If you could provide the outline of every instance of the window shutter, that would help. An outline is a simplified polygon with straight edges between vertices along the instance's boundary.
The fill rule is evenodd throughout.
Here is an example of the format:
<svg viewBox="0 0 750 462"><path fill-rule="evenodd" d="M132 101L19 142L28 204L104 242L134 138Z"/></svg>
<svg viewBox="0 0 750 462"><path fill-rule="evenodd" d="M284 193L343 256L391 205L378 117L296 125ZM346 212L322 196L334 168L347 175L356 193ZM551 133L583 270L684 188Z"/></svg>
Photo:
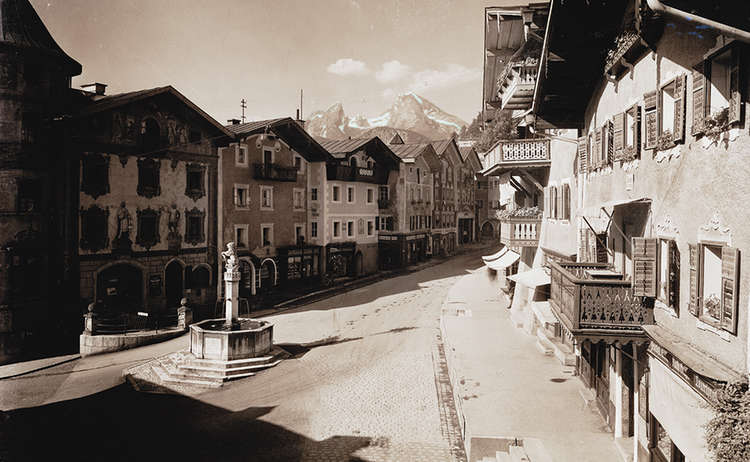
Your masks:
<svg viewBox="0 0 750 462"><path fill-rule="evenodd" d="M737 333L737 314L739 286L739 249L726 246L722 246L722 292L721 299L722 305L721 328L733 334Z"/></svg>
<svg viewBox="0 0 750 462"><path fill-rule="evenodd" d="M741 98L740 73L740 49L735 46L731 52L731 59L732 61L730 73L730 90L729 113L729 123L739 123L741 118L741 104L742 98Z"/></svg>
<svg viewBox="0 0 750 462"><path fill-rule="evenodd" d="M605 123L606 135L606 151L604 154L604 165L609 165L613 162L614 154L614 123L610 120Z"/></svg>
<svg viewBox="0 0 750 462"><path fill-rule="evenodd" d="M584 137L578 137L578 173L582 174L586 173L587 169L587 139L584 135Z"/></svg>
<svg viewBox="0 0 750 462"><path fill-rule="evenodd" d="M681 142L684 140L685 122L686 85L686 75L680 75L675 80L675 94L674 127L673 140L676 142Z"/></svg>
<svg viewBox="0 0 750 462"><path fill-rule="evenodd" d="M641 131L642 127L641 118L641 107L636 104L630 109L634 112L633 120L634 118L633 127L633 140L635 151L635 156L636 158L640 157L641 143Z"/></svg>
<svg viewBox="0 0 750 462"><path fill-rule="evenodd" d="M375 229L378 230L380 229L380 218L381 217L377 216L375 218Z"/></svg>
<svg viewBox="0 0 750 462"><path fill-rule="evenodd" d="M564 201L563 197L564 193L564 187L561 185L558 189L557 200L558 198L557 214L557 218L560 219L564 219Z"/></svg>
<svg viewBox="0 0 750 462"><path fill-rule="evenodd" d="M654 149L656 145L656 141L658 136L658 123L656 107L657 93L656 91L645 93L644 98L645 124L645 149Z"/></svg>
<svg viewBox="0 0 750 462"><path fill-rule="evenodd" d="M602 233L595 236L596 259L596 263L608 263L607 240L607 233Z"/></svg>
<svg viewBox="0 0 750 462"><path fill-rule="evenodd" d="M689 254L690 276L690 298L688 306L688 309L690 313L697 317L699 316L701 301L698 292L698 283L699 251L698 245L694 244L689 244Z"/></svg>
<svg viewBox="0 0 750 462"><path fill-rule="evenodd" d="M570 188L568 184L563 184L562 189L563 187L563 219L568 220L570 219Z"/></svg>
<svg viewBox="0 0 750 462"><path fill-rule="evenodd" d="M613 117L614 125L614 160L619 160L623 154L626 129L625 125L626 121L625 113L618 113Z"/></svg>
<svg viewBox="0 0 750 462"><path fill-rule="evenodd" d="M654 238L650 238L632 237L633 260L634 274L632 284L634 296L656 297L656 282L657 246L658 240Z"/></svg>
<svg viewBox="0 0 750 462"><path fill-rule="evenodd" d="M579 228L579 240L580 238L578 261L581 262L585 262L589 261L588 258L588 242L587 244L588 231L587 227L583 226Z"/></svg>
<svg viewBox="0 0 750 462"><path fill-rule="evenodd" d="M602 153L603 142L602 137L603 131L600 127L600 129L596 129L595 134L595 152L594 156L595 168L601 167L602 163L601 161L602 157L601 153Z"/></svg>
<svg viewBox="0 0 750 462"><path fill-rule="evenodd" d="M673 309L679 313L680 276L680 256L676 241L669 241L669 259L668 257L669 264L668 285L669 283L668 300L669 304Z"/></svg>
<svg viewBox="0 0 750 462"><path fill-rule="evenodd" d="M239 205L238 189L236 188L235 187L233 191L234 199L234 205Z"/></svg>
<svg viewBox="0 0 750 462"><path fill-rule="evenodd" d="M588 153L587 160L588 158L587 167L587 171L594 171L596 168L596 154L595 135L591 132L588 136L587 153Z"/></svg>
<svg viewBox="0 0 750 462"><path fill-rule="evenodd" d="M693 137L703 133L706 107L706 93L705 63L703 62L699 64L697 69L693 69L692 74L693 111L692 130Z"/></svg>

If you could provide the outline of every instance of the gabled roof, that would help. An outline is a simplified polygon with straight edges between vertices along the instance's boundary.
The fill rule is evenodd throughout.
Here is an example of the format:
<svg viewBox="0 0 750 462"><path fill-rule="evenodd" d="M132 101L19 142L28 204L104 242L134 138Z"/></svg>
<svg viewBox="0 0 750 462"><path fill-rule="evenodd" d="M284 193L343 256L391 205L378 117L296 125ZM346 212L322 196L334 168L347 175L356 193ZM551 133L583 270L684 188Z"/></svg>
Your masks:
<svg viewBox="0 0 750 462"><path fill-rule="evenodd" d="M458 147L454 138L450 138L445 140L440 140L432 142L432 144L438 156L441 158L445 156L451 145L455 148L454 154L456 155L458 162L463 162Z"/></svg>
<svg viewBox="0 0 750 462"><path fill-rule="evenodd" d="M296 152L302 156L308 161L327 161L331 160L331 154L317 140L307 133L301 125L295 120L289 117L256 121L252 121L240 124L231 124L224 127L233 134L235 138L242 138L262 133L269 131L278 136Z"/></svg>
<svg viewBox="0 0 750 462"><path fill-rule="evenodd" d="M0 0L0 44L29 49L61 59L65 64L71 76L80 74L82 70L81 65L65 53L56 42L28 0Z"/></svg>
<svg viewBox="0 0 750 462"><path fill-rule="evenodd" d="M328 140L322 141L319 143L335 157L340 158L347 157L345 156L358 150L372 140L372 138L353 138L355 139L333 140Z"/></svg>
<svg viewBox="0 0 750 462"><path fill-rule="evenodd" d="M223 134L230 137L234 135L218 122L178 91L171 86L164 86L155 88L105 96L85 106L78 111L77 116L85 116L98 113L120 107L138 101L164 94L168 94L174 97L179 101L187 106L201 117L207 122L215 127Z"/></svg>
<svg viewBox="0 0 750 462"><path fill-rule="evenodd" d="M423 157L430 169L434 171L440 169L440 164L438 156L432 144L428 143L422 143L418 144L412 144L392 145L390 146L394 153L405 162L414 162L418 157Z"/></svg>
<svg viewBox="0 0 750 462"><path fill-rule="evenodd" d="M400 159L389 146L382 141L378 136L368 138L360 138L340 140L331 140L323 141L321 145L330 152L333 157L339 159L343 159L358 151L363 150L373 157L379 162L384 162L392 168L397 168Z"/></svg>
<svg viewBox="0 0 750 462"><path fill-rule="evenodd" d="M472 163L472 158L476 171L482 170L482 163L475 148L472 146L465 146L463 147L459 147L459 151L464 162L465 163Z"/></svg>

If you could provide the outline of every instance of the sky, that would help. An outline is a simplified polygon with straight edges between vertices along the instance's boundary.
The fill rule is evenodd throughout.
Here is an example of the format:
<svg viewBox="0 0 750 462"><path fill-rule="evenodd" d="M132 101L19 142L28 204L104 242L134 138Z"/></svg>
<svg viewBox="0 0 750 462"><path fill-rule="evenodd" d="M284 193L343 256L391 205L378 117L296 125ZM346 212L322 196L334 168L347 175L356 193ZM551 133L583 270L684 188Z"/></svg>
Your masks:
<svg viewBox="0 0 750 462"><path fill-rule="evenodd" d="M73 87L92 82L107 83L107 95L170 84L219 121L241 116L240 99L246 99L248 121L294 115L299 105L300 89L304 89L303 116L341 101L348 116L360 113L372 118L386 110L398 94L412 91L432 101L442 109L469 122L480 111L483 56L483 7L504 2L479 0L35 0L30 1L60 46L83 66L83 73L73 79Z"/></svg>

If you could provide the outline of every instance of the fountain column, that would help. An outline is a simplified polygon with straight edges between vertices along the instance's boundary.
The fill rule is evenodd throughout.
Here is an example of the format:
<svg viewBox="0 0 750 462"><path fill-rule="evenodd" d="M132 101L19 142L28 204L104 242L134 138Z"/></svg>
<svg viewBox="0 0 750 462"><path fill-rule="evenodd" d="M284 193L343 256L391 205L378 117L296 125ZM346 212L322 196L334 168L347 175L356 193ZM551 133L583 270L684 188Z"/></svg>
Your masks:
<svg viewBox="0 0 750 462"><path fill-rule="evenodd" d="M225 286L225 325L229 327L237 324L239 315L239 285L241 276L237 262L235 244L231 241L227 246L227 251L221 253L223 259L225 263L225 272L224 276Z"/></svg>

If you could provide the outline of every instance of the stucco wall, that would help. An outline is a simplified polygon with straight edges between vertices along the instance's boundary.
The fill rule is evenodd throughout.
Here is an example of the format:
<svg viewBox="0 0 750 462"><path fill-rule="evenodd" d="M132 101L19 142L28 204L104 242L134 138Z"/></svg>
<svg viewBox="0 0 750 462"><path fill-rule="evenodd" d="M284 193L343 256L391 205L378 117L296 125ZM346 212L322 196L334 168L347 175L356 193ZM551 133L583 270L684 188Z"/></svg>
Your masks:
<svg viewBox="0 0 750 462"><path fill-rule="evenodd" d="M546 217L543 221L540 243L543 247L562 254L569 255L577 253L577 222L576 218L577 208L576 204L577 190L573 167L577 159L577 144L573 138L571 142L553 139L550 143L551 162L547 186L557 186L560 193L562 184L568 184L570 188L570 220L560 220ZM544 201L539 206L542 208Z"/></svg>
<svg viewBox="0 0 750 462"><path fill-rule="evenodd" d="M747 201L749 191L750 164L748 160L748 123L730 133L735 139L725 144L708 146L705 138L698 139L692 135L692 66L704 59L704 55L715 43L712 37L697 38L683 24L672 24L667 27L655 53L648 53L635 63L633 78L627 73L616 83L603 83L592 99L586 113L586 125L589 130L602 124L604 120L638 102L642 104L643 94L656 89L658 84L682 73L687 74L685 142L666 152L656 152L642 149L640 159L599 172L587 174L583 184L585 191L584 207L612 200L646 197L652 200L650 216L646 225L645 236L654 237L666 233L675 238L681 255L679 316L675 317L665 310L657 308L655 314L657 323L689 340L697 347L738 371L746 372L746 345L748 317L748 288L750 283L750 236L745 227L750 221L750 210L737 205ZM719 220L717 227L726 231L727 243L741 250L741 272L738 326L737 336L708 328L688 312L689 290L689 256L688 243L697 243L704 227L713 228L711 221L714 216ZM643 122L641 140L645 139ZM745 80L744 95L748 94ZM626 185L632 182L632 189Z"/></svg>

